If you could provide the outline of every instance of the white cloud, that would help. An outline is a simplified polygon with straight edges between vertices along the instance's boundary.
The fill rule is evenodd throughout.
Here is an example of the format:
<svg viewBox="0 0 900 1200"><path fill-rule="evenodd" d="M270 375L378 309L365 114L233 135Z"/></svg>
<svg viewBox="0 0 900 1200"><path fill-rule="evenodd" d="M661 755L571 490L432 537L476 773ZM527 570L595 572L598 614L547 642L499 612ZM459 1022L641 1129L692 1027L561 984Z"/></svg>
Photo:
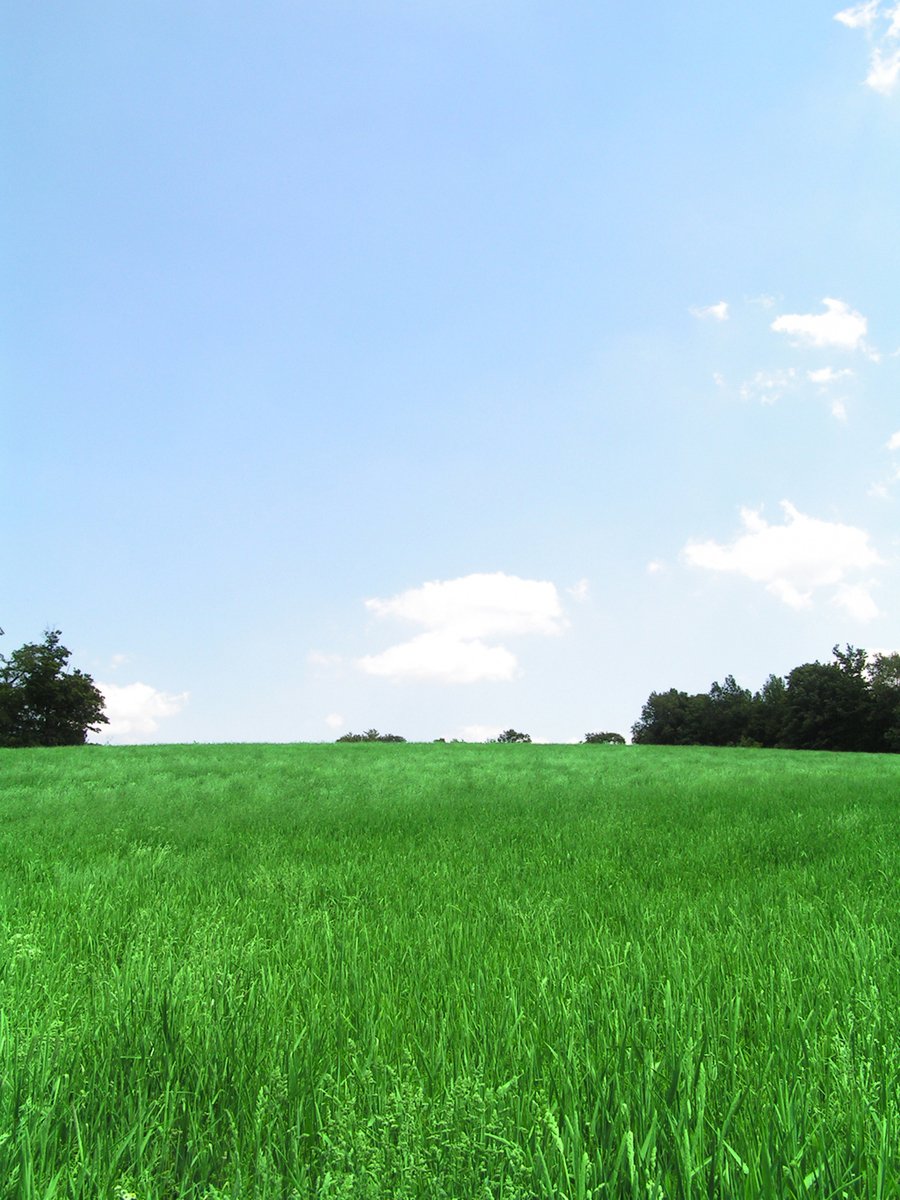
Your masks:
<svg viewBox="0 0 900 1200"><path fill-rule="evenodd" d="M503 731L503 726L499 725L471 724L463 727L459 735L463 741L470 742L483 742L496 737Z"/></svg>
<svg viewBox="0 0 900 1200"><path fill-rule="evenodd" d="M759 371L752 378L741 385L739 393L742 400L757 400L763 404L770 405L781 399L786 393L797 388L797 372L794 367L772 371Z"/></svg>
<svg viewBox="0 0 900 1200"><path fill-rule="evenodd" d="M367 599L366 607L381 618L394 617L422 626L426 631L377 655L364 656L357 665L367 673L399 680L432 679L456 683L510 680L519 672L516 657L503 645L488 645L484 639L531 634L550 636L563 632L566 622L554 583L526 579L499 573L475 574L448 581L432 581L388 599Z"/></svg>
<svg viewBox="0 0 900 1200"><path fill-rule="evenodd" d="M358 659L358 665L365 673L395 680L417 681L434 680L450 683L498 682L512 680L518 673L517 658L503 646L489 646L479 639L462 639L450 634L435 632L422 634L408 641L391 647L379 654Z"/></svg>
<svg viewBox="0 0 900 1200"><path fill-rule="evenodd" d="M866 0L866 1L836 14L834 19L850 28L872 29L879 15L880 0Z"/></svg>
<svg viewBox="0 0 900 1200"><path fill-rule="evenodd" d="M847 420L847 413L846 406L843 400L839 399L834 399L831 404L831 415L837 420L844 422Z"/></svg>
<svg viewBox="0 0 900 1200"><path fill-rule="evenodd" d="M344 718L341 714L331 713L325 717L325 724L331 729L336 730L343 727L346 723Z"/></svg>
<svg viewBox="0 0 900 1200"><path fill-rule="evenodd" d="M735 573L765 586L768 591L793 608L805 608L811 605L814 593L821 588L836 589L831 599L864 620L878 612L863 583L847 583L846 576L875 567L881 560L869 541L869 535L861 529L804 515L785 500L781 506L786 517L783 525L770 525L756 510L744 509L740 512L745 531L727 546L713 542L688 542L683 554L688 563L710 570Z"/></svg>
<svg viewBox="0 0 900 1200"><path fill-rule="evenodd" d="M101 728L100 736L122 737L133 735L144 735L156 732L160 721L181 711L189 700L189 693L171 694L160 691L149 685L139 682L126 685L98 682L97 686L105 698L105 709L109 724Z"/></svg>
<svg viewBox="0 0 900 1200"><path fill-rule="evenodd" d="M867 318L840 300L826 297L823 301L826 311L820 314L785 314L776 318L770 326L773 331L793 336L802 344L820 347L830 347L847 350L866 350L865 339L867 328Z"/></svg>
<svg viewBox="0 0 900 1200"><path fill-rule="evenodd" d="M851 29L860 29L865 33L869 46L869 72L865 80L866 85L883 95L890 95L895 89L900 78L900 50L893 47L900 34L900 4L890 5L884 4L879 0L866 0L861 3L837 13L834 19Z"/></svg>
<svg viewBox="0 0 900 1200"><path fill-rule="evenodd" d="M886 444L888 449L892 451L896 450L900 450L900 430L899 432L894 433Z"/></svg>
<svg viewBox="0 0 900 1200"><path fill-rule="evenodd" d="M894 51L886 55L877 47L872 54L870 62L870 70L865 81L868 86L883 95L890 95L894 90L900 77L900 50Z"/></svg>
<svg viewBox="0 0 900 1200"><path fill-rule="evenodd" d="M854 373L852 369L848 368L844 368L836 370L830 366L824 368L807 371L807 378L812 382L824 387L845 378L852 377Z"/></svg>
<svg viewBox="0 0 900 1200"><path fill-rule="evenodd" d="M863 585L848 585L844 584L838 588L833 598L833 603L849 612L851 616L863 622L873 619L879 615L879 611L867 587Z"/></svg>
<svg viewBox="0 0 900 1200"><path fill-rule="evenodd" d="M729 316L729 303L723 300L715 304L703 307L696 306L689 309L691 315L699 319L711 319L722 322L727 320Z"/></svg>
<svg viewBox="0 0 900 1200"><path fill-rule="evenodd" d="M590 585L588 579L581 579L574 585L566 589L567 594L571 595L577 602L582 603L588 599L590 592Z"/></svg>
<svg viewBox="0 0 900 1200"><path fill-rule="evenodd" d="M653 560L648 562L646 568L647 573L653 575L662 573L665 569L664 565L661 561Z"/></svg>
<svg viewBox="0 0 900 1200"><path fill-rule="evenodd" d="M385 600L376 598L365 601L366 607L381 617L393 616L462 638L473 638L506 634L559 634L565 626L565 622L555 585L551 582L528 580L498 572L491 574L475 574L448 581L433 581Z"/></svg>

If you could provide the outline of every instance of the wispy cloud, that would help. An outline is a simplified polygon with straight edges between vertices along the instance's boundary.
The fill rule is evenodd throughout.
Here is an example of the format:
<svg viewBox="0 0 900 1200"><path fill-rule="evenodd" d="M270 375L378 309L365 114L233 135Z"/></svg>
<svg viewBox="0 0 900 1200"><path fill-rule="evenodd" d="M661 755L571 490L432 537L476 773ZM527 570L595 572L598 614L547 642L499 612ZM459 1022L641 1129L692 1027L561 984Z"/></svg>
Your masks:
<svg viewBox="0 0 900 1200"><path fill-rule="evenodd" d="M854 373L851 368L845 368L836 370L830 366L828 367L807 371L807 377L810 381L823 387L823 388L838 381L852 377Z"/></svg>
<svg viewBox="0 0 900 1200"><path fill-rule="evenodd" d="M771 329L777 333L784 333L796 340L797 344L823 348L832 348L850 351L868 349L865 342L867 330L867 318L839 299L825 297L823 301L826 312L818 314L785 314L778 317L771 323Z"/></svg>
<svg viewBox="0 0 900 1200"><path fill-rule="evenodd" d="M869 72L865 80L866 85L882 95L890 95L895 89L900 78L900 4L884 3L880 0L865 0L865 1L835 14L835 19L848 28L862 30L866 36L869 46Z"/></svg>
<svg viewBox="0 0 900 1200"><path fill-rule="evenodd" d="M797 383L797 372L795 367L770 371L758 371L753 377L742 384L739 391L742 400L758 400L761 404L772 405L789 392L795 390Z"/></svg>
<svg viewBox="0 0 900 1200"><path fill-rule="evenodd" d="M373 598L365 602L368 609L380 618L395 618L421 626L425 631L380 653L359 658L357 665L366 673L396 680L435 680L450 683L511 680L520 672L516 657L504 644L489 644L499 638L532 634L550 636L560 634L567 625L554 583L526 579L501 573L475 574L447 581L431 581L387 599Z"/></svg>
<svg viewBox="0 0 900 1200"><path fill-rule="evenodd" d="M832 603L838 607L842 608L859 621L863 622L871 620L880 614L868 588L862 585L855 585L841 584L832 598Z"/></svg>
<svg viewBox="0 0 900 1200"><path fill-rule="evenodd" d="M899 432L894 433L886 444L888 449L892 451L900 450L900 430Z"/></svg>
<svg viewBox="0 0 900 1200"><path fill-rule="evenodd" d="M729 316L729 303L723 300L715 304L707 306L694 306L689 309L690 314L696 318L701 319L710 319L721 322L727 320Z"/></svg>
<svg viewBox="0 0 900 1200"><path fill-rule="evenodd" d="M837 13L834 19L850 28L860 28L866 30L872 29L878 18L882 0L865 0L865 2Z"/></svg>
<svg viewBox="0 0 900 1200"><path fill-rule="evenodd" d="M579 603L583 603L589 598L590 592L590 585L588 580L583 578L573 585L565 589L567 594Z"/></svg>
<svg viewBox="0 0 900 1200"><path fill-rule="evenodd" d="M788 500L781 503L785 518L782 525L769 524L757 510L741 509L743 531L730 543L690 541L683 550L684 558L691 565L714 571L733 573L765 586L770 593L792 608L802 609L811 606L814 593L821 589L830 589L832 600L860 619L869 619L879 613L869 591L870 582L847 578L877 566L882 561L870 542L869 534L862 529L836 522L829 522L802 514Z"/></svg>
<svg viewBox="0 0 900 1200"><path fill-rule="evenodd" d="M463 726L458 735L463 741L470 742L484 742L497 737L503 730L503 725L475 724Z"/></svg>

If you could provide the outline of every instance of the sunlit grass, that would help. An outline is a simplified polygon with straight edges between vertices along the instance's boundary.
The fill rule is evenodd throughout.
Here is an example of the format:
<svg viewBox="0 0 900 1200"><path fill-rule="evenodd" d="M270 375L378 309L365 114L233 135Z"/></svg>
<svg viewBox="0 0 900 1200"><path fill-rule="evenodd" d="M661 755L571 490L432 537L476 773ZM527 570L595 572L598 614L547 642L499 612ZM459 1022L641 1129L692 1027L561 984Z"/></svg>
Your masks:
<svg viewBox="0 0 900 1200"><path fill-rule="evenodd" d="M900 762L888 757L624 747L355 746L101 748L0 753L0 1200L225 1198L470 1199L900 1196L900 857L897 832Z"/></svg>

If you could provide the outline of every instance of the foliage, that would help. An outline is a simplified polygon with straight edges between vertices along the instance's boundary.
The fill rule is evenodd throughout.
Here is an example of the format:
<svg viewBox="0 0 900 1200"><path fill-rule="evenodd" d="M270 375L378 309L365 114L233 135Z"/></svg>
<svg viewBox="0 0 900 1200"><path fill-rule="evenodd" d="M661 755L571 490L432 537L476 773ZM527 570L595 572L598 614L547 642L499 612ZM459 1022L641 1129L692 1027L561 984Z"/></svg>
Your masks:
<svg viewBox="0 0 900 1200"><path fill-rule="evenodd" d="M531 743L531 736L511 728L499 734L496 739L488 739L491 741L499 744L522 743Z"/></svg>
<svg viewBox="0 0 900 1200"><path fill-rule="evenodd" d="M625 738L620 734L613 732L595 732L586 734L584 740L584 744L609 744L622 745L626 744Z"/></svg>
<svg viewBox="0 0 900 1200"><path fill-rule="evenodd" d="M900 753L900 653L887 654L876 654L865 670L871 698L873 733L875 738L880 736L883 744L878 748Z"/></svg>
<svg viewBox="0 0 900 1200"><path fill-rule="evenodd" d="M340 753L332 746L229 745L6 752L0 777L0 1200L275 1200L838 1200L900 1197L900 973L897 968L900 843L896 835L899 762L891 757L633 748L598 761L573 747L536 745L525 755L481 745Z"/></svg>
<svg viewBox="0 0 900 1200"><path fill-rule="evenodd" d="M370 743L374 742L381 743L401 743L406 742L405 738L399 735L393 734L380 734L377 729L370 729L361 734L348 733L336 739L337 743L358 743L365 742Z"/></svg>
<svg viewBox="0 0 900 1200"><path fill-rule="evenodd" d="M71 746L85 744L88 732L97 732L101 724L109 723L104 714L104 697L95 685L91 676L78 670L65 670L72 653L60 643L61 632L57 630L46 632L42 643L27 643L6 658L0 654L0 746L11 747Z"/></svg>
<svg viewBox="0 0 900 1200"><path fill-rule="evenodd" d="M703 695L690 695L674 688L664 693L653 692L643 706L640 720L632 727L632 741L637 744L690 745L703 743L709 699Z"/></svg>
<svg viewBox="0 0 900 1200"><path fill-rule="evenodd" d="M714 683L708 694L691 695L673 689L664 693L653 692L643 707L640 720L632 727L633 742L641 744L733 746L852 751L900 751L900 654L877 655L870 661L866 651L849 645L833 647L834 663L807 663L793 669L785 679L771 674L755 696L727 675L724 684Z"/></svg>

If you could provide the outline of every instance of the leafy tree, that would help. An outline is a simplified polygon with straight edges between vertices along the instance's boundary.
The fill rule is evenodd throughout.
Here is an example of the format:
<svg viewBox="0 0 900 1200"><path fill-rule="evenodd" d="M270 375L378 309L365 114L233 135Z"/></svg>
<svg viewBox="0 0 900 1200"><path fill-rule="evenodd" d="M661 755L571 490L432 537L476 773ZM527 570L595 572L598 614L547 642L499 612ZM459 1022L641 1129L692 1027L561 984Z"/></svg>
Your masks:
<svg viewBox="0 0 900 1200"><path fill-rule="evenodd" d="M703 744L715 746L734 746L739 744L743 738L747 738L752 709L752 699L750 691L739 686L733 676L729 674L722 685L714 681L709 693L709 703L704 712L706 723Z"/></svg>
<svg viewBox="0 0 900 1200"><path fill-rule="evenodd" d="M370 729L361 734L353 733L348 733L337 738L337 743L369 743L373 742L384 743L402 743L406 741L404 737L394 734L380 734L377 729Z"/></svg>
<svg viewBox="0 0 900 1200"><path fill-rule="evenodd" d="M584 744L611 744L622 745L626 744L625 738L620 734L613 732L596 732L586 734L584 740Z"/></svg>
<svg viewBox="0 0 900 1200"><path fill-rule="evenodd" d="M60 644L61 633L57 630L46 632L42 643L30 643L13 652L8 659L0 654L0 747L68 746L85 744L88 732L97 732L101 724L109 723L103 711L105 700L91 676L78 670L65 671L72 652Z"/></svg>
<svg viewBox="0 0 900 1200"><path fill-rule="evenodd" d="M529 734L519 732L511 728L503 732L496 738L496 742L505 744L512 743L531 743L531 738Z"/></svg>
<svg viewBox="0 0 900 1200"><path fill-rule="evenodd" d="M837 664L822 664L817 662L796 667L788 676L784 727L781 742L787 748L798 749L855 751L869 749L872 741L872 706L865 679L860 675Z"/></svg>
<svg viewBox="0 0 900 1200"><path fill-rule="evenodd" d="M634 743L677 745L700 744L715 746L737 745L848 751L900 751L900 654L876 654L871 661L866 651L849 645L833 647L834 663L806 663L792 670L786 679L771 674L759 692L752 696L728 674L723 684L714 683L707 695L692 695L672 689L664 693L653 692L642 708L641 718L631 729Z"/></svg>
<svg viewBox="0 0 900 1200"><path fill-rule="evenodd" d="M842 651L838 644L834 646L832 652L838 667L847 674L858 679L863 679L866 673L868 655L864 649L856 648L849 644Z"/></svg>
<svg viewBox="0 0 900 1200"><path fill-rule="evenodd" d="M753 697L747 734L748 738L767 748L775 748L780 746L787 715L787 685L782 677L770 674L763 686Z"/></svg>
<svg viewBox="0 0 900 1200"><path fill-rule="evenodd" d="M866 671L872 707L872 749L900 752L900 653L887 654L876 654Z"/></svg>
<svg viewBox="0 0 900 1200"><path fill-rule="evenodd" d="M707 710L711 702L707 695L691 695L675 689L662 693L652 692L648 700L643 706L640 720L632 727L632 741L636 744L688 745L703 744L706 731L708 727Z"/></svg>

